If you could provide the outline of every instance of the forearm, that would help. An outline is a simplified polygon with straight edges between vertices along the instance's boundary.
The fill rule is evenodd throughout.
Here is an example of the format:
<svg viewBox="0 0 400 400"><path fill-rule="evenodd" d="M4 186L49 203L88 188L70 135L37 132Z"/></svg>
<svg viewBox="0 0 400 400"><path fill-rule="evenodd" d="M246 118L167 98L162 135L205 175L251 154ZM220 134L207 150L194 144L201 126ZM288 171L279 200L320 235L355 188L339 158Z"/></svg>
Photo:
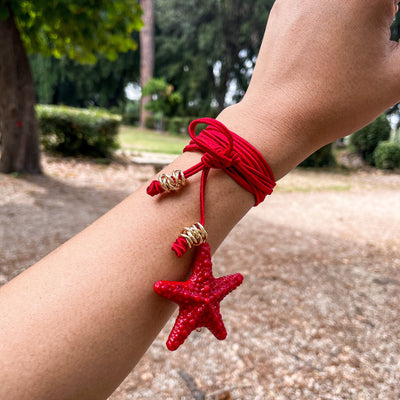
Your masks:
<svg viewBox="0 0 400 400"><path fill-rule="evenodd" d="M185 280L189 272L192 252L179 259L169 248L182 228L198 221L199 211L199 176L194 176L182 192L159 198L152 198L146 194L145 185L89 227L12 281L0 290L0 372L1 376L0 397L11 399L104 399L113 391L139 360L174 310L174 304L153 293L153 283L158 280ZM210 173L206 191L206 218L211 248L214 252L230 230L254 204L253 196L245 191L222 171L214 170ZM247 132L236 131L256 145L267 148L271 155L270 159L277 170L286 171L290 166L276 156L284 146L280 135L270 135L266 125L262 136L257 134L258 129L249 115L237 106L235 119L220 117L228 125L237 119L246 122ZM184 169L198 162L201 154L185 153L164 171ZM18 384L24 382L23 388Z"/></svg>

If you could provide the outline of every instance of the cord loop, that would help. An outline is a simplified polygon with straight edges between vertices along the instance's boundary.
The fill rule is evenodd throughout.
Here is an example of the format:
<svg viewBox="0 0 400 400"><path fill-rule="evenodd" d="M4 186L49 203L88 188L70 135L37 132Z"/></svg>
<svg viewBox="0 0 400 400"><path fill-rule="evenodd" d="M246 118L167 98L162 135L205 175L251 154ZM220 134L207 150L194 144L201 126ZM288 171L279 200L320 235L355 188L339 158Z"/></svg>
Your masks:
<svg viewBox="0 0 400 400"><path fill-rule="evenodd" d="M226 169L233 166L237 165L240 161L240 156L236 154L232 154L228 156L224 154L219 151L217 151L212 154L208 152L203 155L201 159L205 167L211 168L222 169Z"/></svg>

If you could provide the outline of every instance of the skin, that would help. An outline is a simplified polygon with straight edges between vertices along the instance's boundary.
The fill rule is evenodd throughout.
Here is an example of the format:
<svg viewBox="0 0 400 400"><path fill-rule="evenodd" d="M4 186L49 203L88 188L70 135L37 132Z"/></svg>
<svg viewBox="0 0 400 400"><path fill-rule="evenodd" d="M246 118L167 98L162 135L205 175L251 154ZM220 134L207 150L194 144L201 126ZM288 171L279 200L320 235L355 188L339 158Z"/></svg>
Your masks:
<svg viewBox="0 0 400 400"><path fill-rule="evenodd" d="M199 213L199 177L194 177L185 191L158 199L145 195L145 185L86 229L0 289L0 398L11 400L82 399L106 399L136 364L173 312L174 305L153 293L152 286L156 280L184 280L188 276L192 255L189 251L181 260L169 249L181 229L197 221ZM218 118L231 129L251 142L264 154L278 180L317 148L362 127L400 99L400 52L398 43L389 42L389 28L398 3L391 0L277 0L271 14L251 84L242 102L223 111ZM220 171L212 171L207 184L206 205L206 223L211 247L214 252L227 234L253 205L253 197ZM183 155L164 171L169 172L174 168L184 169L200 160L200 154L189 153Z"/></svg>

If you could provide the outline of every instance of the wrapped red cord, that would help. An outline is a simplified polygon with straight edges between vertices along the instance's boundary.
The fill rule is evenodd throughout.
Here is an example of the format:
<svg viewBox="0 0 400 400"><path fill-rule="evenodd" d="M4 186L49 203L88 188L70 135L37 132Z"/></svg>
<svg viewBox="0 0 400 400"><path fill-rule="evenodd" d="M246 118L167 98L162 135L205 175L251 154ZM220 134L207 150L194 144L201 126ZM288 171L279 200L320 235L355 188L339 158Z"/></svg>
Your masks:
<svg viewBox="0 0 400 400"><path fill-rule="evenodd" d="M184 171L180 171L186 179L202 170L202 176L200 192L200 223L203 227L205 223L204 202L204 196L207 177L211 168L222 169L243 188L253 194L255 198L255 206L262 202L267 195L271 194L275 186L273 174L268 164L256 148L235 133L229 130L219 121L209 118L203 118L191 122L189 126L190 143L184 148L184 152L189 151L197 151L203 153L201 161L192 167ZM188 248L186 239L181 236L176 240L172 248L180 258ZM162 193L166 191L159 180L154 180L147 189L147 193L152 196ZM201 131L200 135L196 136L195 129L198 124L208 124L207 128ZM174 180L174 176L169 178Z"/></svg>

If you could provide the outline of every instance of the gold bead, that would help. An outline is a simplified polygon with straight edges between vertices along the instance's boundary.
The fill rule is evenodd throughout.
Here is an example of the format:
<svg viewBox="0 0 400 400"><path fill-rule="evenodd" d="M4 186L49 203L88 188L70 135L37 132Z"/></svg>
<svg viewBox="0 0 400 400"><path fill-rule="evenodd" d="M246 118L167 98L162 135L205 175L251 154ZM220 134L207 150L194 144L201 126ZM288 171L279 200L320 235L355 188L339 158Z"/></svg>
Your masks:
<svg viewBox="0 0 400 400"><path fill-rule="evenodd" d="M158 180L162 188L167 192L176 191L180 189L186 185L186 179L182 170L173 170L173 171L171 175L165 174L159 175Z"/></svg>
<svg viewBox="0 0 400 400"><path fill-rule="evenodd" d="M189 248L192 248L194 246L198 246L207 241L208 235L204 227L198 222L196 223L190 227L185 227L180 236L184 238L185 238Z"/></svg>

